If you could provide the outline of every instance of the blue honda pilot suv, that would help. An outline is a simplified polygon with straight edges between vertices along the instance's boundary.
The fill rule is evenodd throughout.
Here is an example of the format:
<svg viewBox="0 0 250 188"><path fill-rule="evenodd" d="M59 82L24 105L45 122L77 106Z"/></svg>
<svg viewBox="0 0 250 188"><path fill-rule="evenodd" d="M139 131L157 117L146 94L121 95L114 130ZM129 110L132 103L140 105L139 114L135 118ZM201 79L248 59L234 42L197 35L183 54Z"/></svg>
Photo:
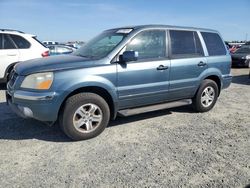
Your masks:
<svg viewBox="0 0 250 188"><path fill-rule="evenodd" d="M127 27L106 30L71 55L64 55L31 60L17 64L11 74L7 87L6 95L7 101L12 110L23 117L27 117L50 123L58 121L64 133L74 140L83 140L97 136L105 129L110 119L115 119L118 114L125 116L152 110L191 104L197 112L206 112L213 108L222 89L229 87L232 77L230 73L231 57L220 35L217 31L206 29L170 26L158 25L145 25L141 26Z"/></svg>

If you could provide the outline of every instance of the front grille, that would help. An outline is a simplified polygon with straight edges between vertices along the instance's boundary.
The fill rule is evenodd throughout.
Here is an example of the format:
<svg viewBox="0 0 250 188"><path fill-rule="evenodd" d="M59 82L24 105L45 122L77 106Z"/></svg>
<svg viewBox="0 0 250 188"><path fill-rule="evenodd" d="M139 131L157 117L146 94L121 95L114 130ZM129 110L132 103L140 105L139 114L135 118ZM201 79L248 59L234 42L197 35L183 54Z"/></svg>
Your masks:
<svg viewBox="0 0 250 188"><path fill-rule="evenodd" d="M11 88L14 84L18 76L18 75L13 69L10 74L10 75L9 79L10 78L9 82L9 86L11 86Z"/></svg>

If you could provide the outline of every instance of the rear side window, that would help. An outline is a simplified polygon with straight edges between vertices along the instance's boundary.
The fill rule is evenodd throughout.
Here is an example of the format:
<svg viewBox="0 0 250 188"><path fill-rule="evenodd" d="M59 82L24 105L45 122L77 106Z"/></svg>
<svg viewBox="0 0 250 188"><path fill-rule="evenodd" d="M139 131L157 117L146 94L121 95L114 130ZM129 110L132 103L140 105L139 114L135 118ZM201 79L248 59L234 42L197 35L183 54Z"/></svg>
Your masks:
<svg viewBox="0 0 250 188"><path fill-rule="evenodd" d="M3 49L16 49L15 45L14 44L8 35L4 34L3 37Z"/></svg>
<svg viewBox="0 0 250 188"><path fill-rule="evenodd" d="M16 35L10 35L10 36L16 45L19 49L28 49L30 46L30 44L27 40L20 36Z"/></svg>
<svg viewBox="0 0 250 188"><path fill-rule="evenodd" d="M196 57L203 56L204 54L200 40L198 36L197 32L193 31L184 31L174 30L170 30L171 46L172 56L177 58L186 57Z"/></svg>
<svg viewBox="0 0 250 188"><path fill-rule="evenodd" d="M208 52L209 55L212 56L222 55L226 55L227 52L226 51L224 43L221 38L217 33L201 32L203 38L205 42Z"/></svg>

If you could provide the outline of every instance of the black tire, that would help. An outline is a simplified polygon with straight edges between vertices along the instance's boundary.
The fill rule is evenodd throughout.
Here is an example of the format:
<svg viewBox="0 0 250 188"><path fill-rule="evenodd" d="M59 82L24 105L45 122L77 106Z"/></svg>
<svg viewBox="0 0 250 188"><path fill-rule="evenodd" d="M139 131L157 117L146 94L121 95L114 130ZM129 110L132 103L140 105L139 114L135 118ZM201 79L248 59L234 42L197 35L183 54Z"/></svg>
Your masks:
<svg viewBox="0 0 250 188"><path fill-rule="evenodd" d="M204 79L206 80L203 80L196 94L192 100L193 108L198 112L206 112L212 109L214 106L217 100L218 96L218 86L215 81L208 79ZM210 88L210 92L214 91L214 93L213 98L211 94L210 98L206 102L206 100L202 102L203 98L201 97L207 97L203 95L207 92L205 91L209 91ZM214 99L212 101L211 97L212 98ZM206 105L207 102L207 106ZM209 90L206 90L207 89Z"/></svg>
<svg viewBox="0 0 250 188"><path fill-rule="evenodd" d="M97 136L105 129L109 122L110 116L110 111L109 107L107 103L103 98L96 94L92 93L80 93L68 98L65 104L64 109L59 117L60 117L59 123L62 130L67 136L74 140L84 140L92 138ZM93 105L96 110L92 113L100 113L96 115L94 114L94 116L102 117L98 124L92 120L83 120L86 119L90 119L90 113L91 115L90 109ZM77 121L81 120L83 121L87 121L89 122L85 123L80 127L75 126L74 120L75 120L77 116L81 117ZM76 112L79 112L79 108L82 114L81 108L82 109L87 111L82 112L86 115L81 116L80 115ZM93 125L93 130L87 130L88 124L90 121L91 123L91 128ZM87 116L88 109L84 109L90 106L89 110L88 117ZM94 123L97 124L94 128Z"/></svg>

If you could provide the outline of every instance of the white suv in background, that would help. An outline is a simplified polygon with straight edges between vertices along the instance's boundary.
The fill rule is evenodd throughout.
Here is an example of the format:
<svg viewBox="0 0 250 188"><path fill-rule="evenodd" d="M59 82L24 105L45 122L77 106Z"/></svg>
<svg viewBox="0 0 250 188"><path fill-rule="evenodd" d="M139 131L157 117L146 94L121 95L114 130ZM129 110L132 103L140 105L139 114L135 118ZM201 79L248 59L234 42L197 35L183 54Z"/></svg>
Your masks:
<svg viewBox="0 0 250 188"><path fill-rule="evenodd" d="M8 75L12 69L15 64L19 62L24 61L31 59L45 57L49 55L49 49L44 46L39 40L37 40L35 35L29 34L24 33L20 31L5 29L0 29L0 82L6 82L7 80Z"/></svg>

